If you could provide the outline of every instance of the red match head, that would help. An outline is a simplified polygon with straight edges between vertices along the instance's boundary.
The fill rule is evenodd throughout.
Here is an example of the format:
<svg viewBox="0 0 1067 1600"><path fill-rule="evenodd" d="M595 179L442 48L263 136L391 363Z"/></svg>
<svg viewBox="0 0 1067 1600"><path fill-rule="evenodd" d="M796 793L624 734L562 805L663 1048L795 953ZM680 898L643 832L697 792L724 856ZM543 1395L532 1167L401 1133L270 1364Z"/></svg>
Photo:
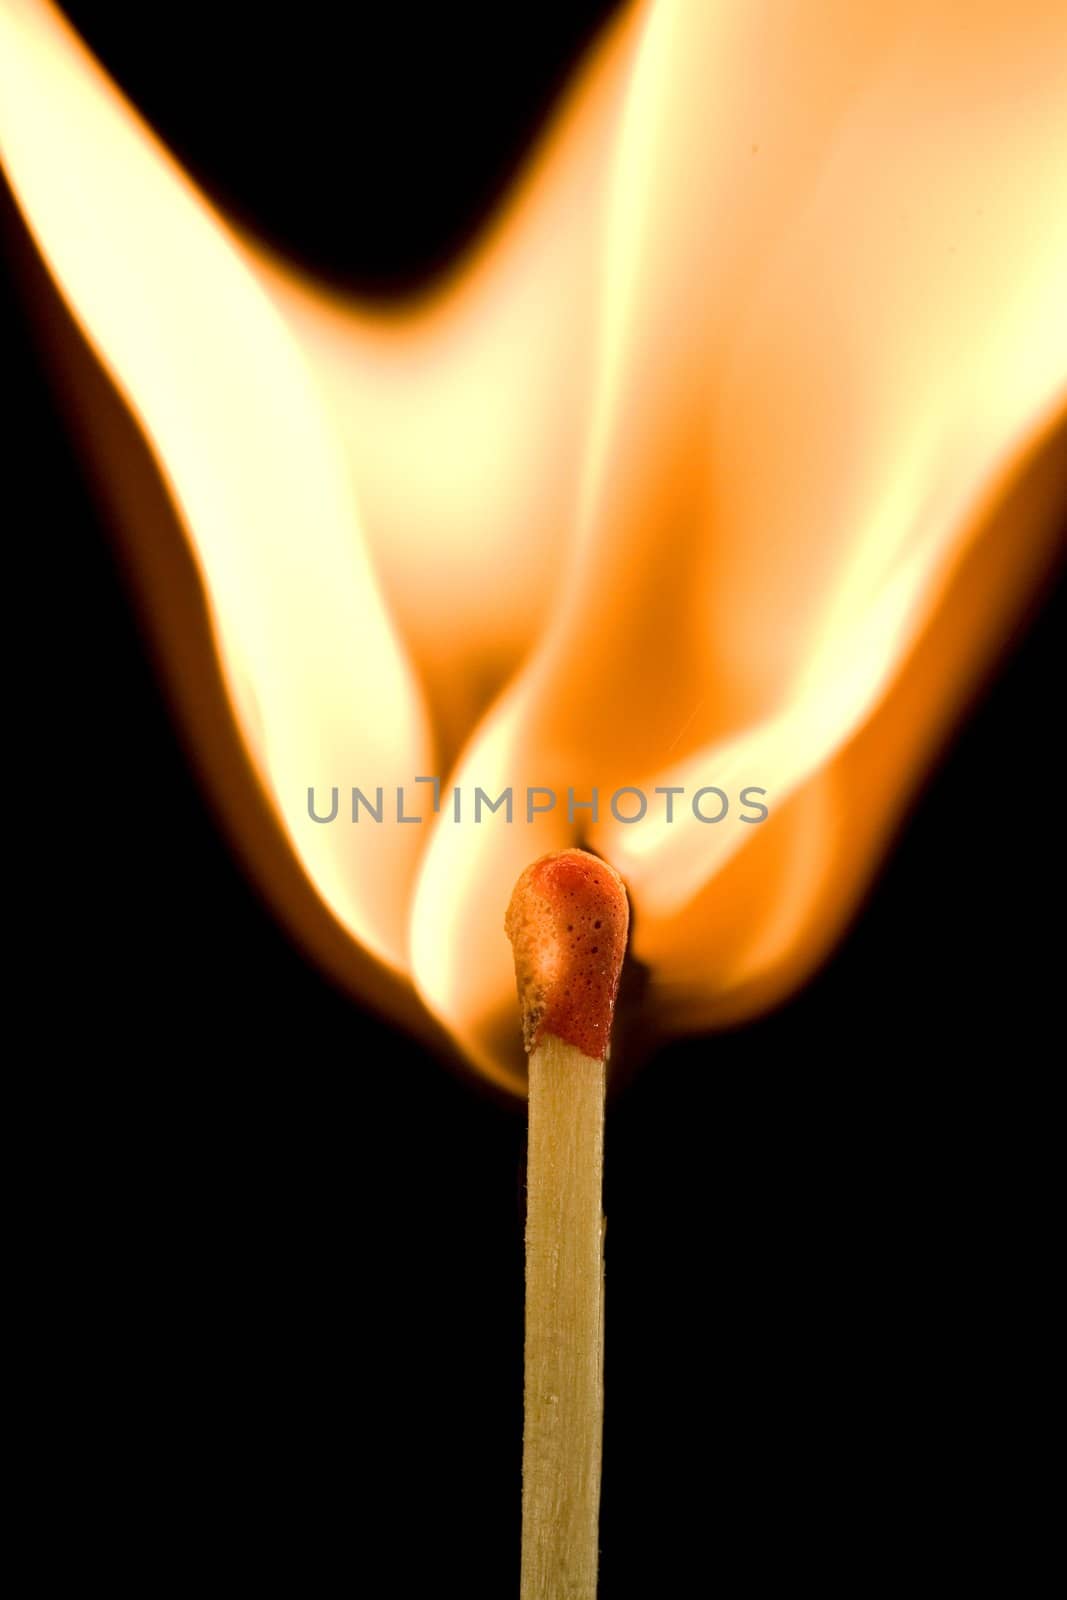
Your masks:
<svg viewBox="0 0 1067 1600"><path fill-rule="evenodd" d="M551 1033L595 1059L607 1057L612 1019L628 932L628 905L622 880L614 869L596 857L574 848L544 856L527 868L517 881L506 916L505 928L513 947L526 1050L533 1050L544 1034Z"/></svg>

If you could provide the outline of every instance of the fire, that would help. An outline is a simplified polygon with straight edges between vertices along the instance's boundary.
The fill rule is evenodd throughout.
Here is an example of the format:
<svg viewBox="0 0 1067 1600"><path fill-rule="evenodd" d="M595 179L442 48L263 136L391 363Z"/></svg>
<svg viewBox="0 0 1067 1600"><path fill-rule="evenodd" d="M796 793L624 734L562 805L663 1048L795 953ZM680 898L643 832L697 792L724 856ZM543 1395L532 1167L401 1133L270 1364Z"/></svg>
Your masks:
<svg viewBox="0 0 1067 1600"><path fill-rule="evenodd" d="M1061 508L1051 467L1067 384L1067 122L1067 15L1060 0L988 0L961 13L949 0L800 0L729 7L675 0L632 6L602 41L509 204L457 273L413 309L375 315L307 281L213 211L45 0L7 0L0 13L0 151L17 204L60 295L141 433L175 511L197 581L188 594L158 579L159 520L126 508L175 684L209 785L260 882L309 949L357 989L415 1023L428 1015L496 1082L521 1087L521 1048L503 911L517 875L535 855L582 841L626 877L650 1011L665 1032L742 1019L786 994L819 962L857 904L917 783L1048 561ZM727 800L722 821L701 820L692 797L703 788ZM478 789L491 801L510 789L515 813L472 815ZM554 792L556 805L526 821L527 790ZM769 811L760 822L739 801L746 789Z"/></svg>

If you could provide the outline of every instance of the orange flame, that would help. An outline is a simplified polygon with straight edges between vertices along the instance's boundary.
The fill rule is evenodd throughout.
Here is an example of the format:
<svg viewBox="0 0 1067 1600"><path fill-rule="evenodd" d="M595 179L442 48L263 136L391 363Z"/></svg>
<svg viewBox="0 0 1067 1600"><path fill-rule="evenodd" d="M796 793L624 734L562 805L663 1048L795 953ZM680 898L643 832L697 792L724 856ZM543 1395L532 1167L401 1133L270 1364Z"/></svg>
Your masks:
<svg viewBox="0 0 1067 1600"><path fill-rule="evenodd" d="M0 153L25 221L65 303L144 437L188 542L230 722L203 708L207 638L150 553L166 533L142 513L135 532L178 693L194 721L205 770L263 885L310 947L351 984L416 1020L421 1005L487 1075L516 1088L522 1080L511 958L501 922L512 883L533 856L581 840L619 867L634 902L633 954L648 968L647 1003L664 1030L691 1030L751 1015L800 983L843 928L939 741L1048 561L1058 514L1053 454L1067 382L1067 122L1067 15L1060 0L988 0L961 13L946 0L862 7L840 0L719 7L678 0L632 6L605 37L509 205L459 274L405 315L372 314L304 280L213 211L45 0L9 0L0 13ZM470 819L475 789L514 792L516 814ZM722 822L700 821L690 797L713 785L730 801ZM352 787L382 798L383 821L347 821ZM652 802L633 823L611 813L610 796L627 787ZM754 827L737 800L746 785L764 790L769 817ZM527 787L555 790L556 809L525 822ZM328 826L308 816L309 787L325 809L336 785L340 815Z"/></svg>

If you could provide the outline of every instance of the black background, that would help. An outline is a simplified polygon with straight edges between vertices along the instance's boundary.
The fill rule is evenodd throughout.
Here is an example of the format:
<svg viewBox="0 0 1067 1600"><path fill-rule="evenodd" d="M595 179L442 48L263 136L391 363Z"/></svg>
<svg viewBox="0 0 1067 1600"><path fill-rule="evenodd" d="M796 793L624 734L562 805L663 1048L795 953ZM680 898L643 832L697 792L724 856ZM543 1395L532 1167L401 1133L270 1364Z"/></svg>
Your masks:
<svg viewBox="0 0 1067 1600"><path fill-rule="evenodd" d="M35 1168L26 1215L46 1224L37 1269L56 1431L50 1474L73 1493L62 1526L85 1570L145 1583L276 1578L293 1592L507 1595L517 1591L521 1425L523 1121L357 1007L304 962L235 866L178 745L102 518L12 290L4 286L5 386L17 397L21 431L8 470L29 498L20 541L45 558L30 614L44 756L34 761L13 851L39 860L32 957L46 988L34 1018L45 1110L27 1134ZM1049 1083L1059 1054L1062 972L1058 677L1067 604L1061 580L1026 621L916 807L864 912L831 962L796 1000L745 1030L664 1050L609 1109L607 1397L601 1597L756 1592L774 1571L833 1584L1001 1561L1018 1574L1021 1532L1042 1504L1023 1430L1045 1407L1039 1360L1046 1329ZM415 290L451 259L516 171L553 98L612 7L308 7L273 18L264 7L190 5L131 8L92 2L65 7L111 70L210 193L308 266L378 299Z"/></svg>

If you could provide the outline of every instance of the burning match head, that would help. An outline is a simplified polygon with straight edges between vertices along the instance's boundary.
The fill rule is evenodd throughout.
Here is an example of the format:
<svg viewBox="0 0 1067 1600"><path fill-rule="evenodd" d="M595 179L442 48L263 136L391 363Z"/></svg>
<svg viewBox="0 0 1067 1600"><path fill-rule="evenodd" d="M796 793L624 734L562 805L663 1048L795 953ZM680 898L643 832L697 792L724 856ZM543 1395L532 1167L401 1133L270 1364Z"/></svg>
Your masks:
<svg viewBox="0 0 1067 1600"><path fill-rule="evenodd" d="M526 1050L532 1052L545 1034L553 1034L594 1059L607 1058L614 1006L626 945L629 916L625 889L617 871L600 859L576 848L543 856L527 868L517 881L506 915L505 928L513 947Z"/></svg>

